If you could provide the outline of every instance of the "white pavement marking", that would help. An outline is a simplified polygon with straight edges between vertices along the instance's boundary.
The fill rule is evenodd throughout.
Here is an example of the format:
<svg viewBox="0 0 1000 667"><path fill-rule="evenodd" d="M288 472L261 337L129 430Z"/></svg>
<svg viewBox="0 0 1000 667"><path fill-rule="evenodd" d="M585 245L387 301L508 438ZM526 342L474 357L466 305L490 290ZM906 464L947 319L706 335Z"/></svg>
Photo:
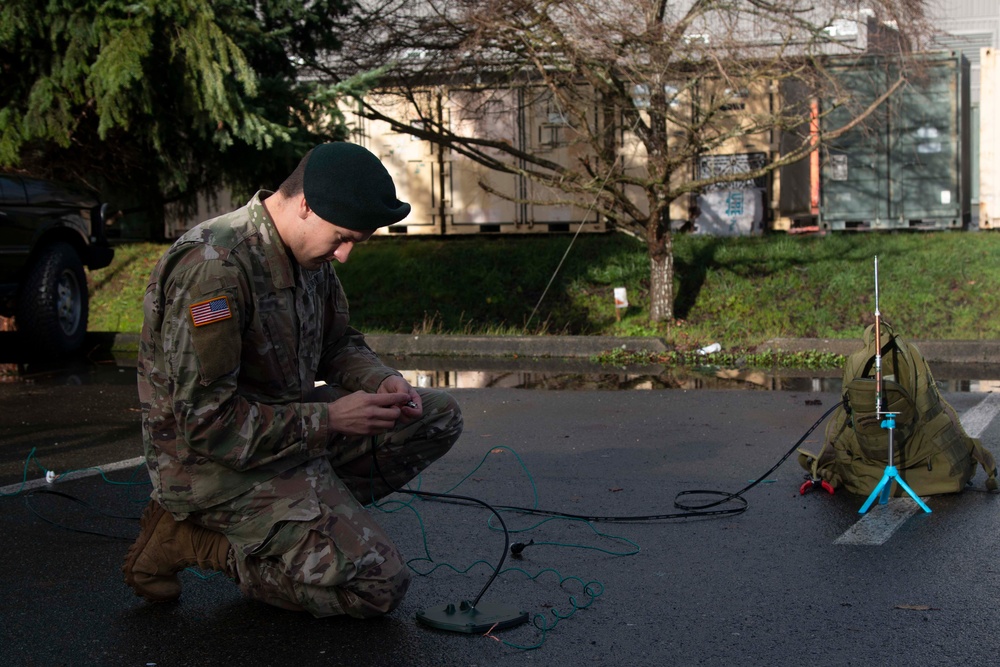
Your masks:
<svg viewBox="0 0 1000 667"><path fill-rule="evenodd" d="M0 488L0 496L7 496L45 486L49 486L70 480L88 477L125 468L138 466L144 462L144 457L135 457L135 458L98 466L72 471L58 475L55 481L51 483L46 481L45 477L10 485Z"/></svg>
<svg viewBox="0 0 1000 667"><path fill-rule="evenodd" d="M1000 409L1000 394L988 394L981 402L963 414L960 419L962 425L970 437L979 438L985 430Z"/></svg>
<svg viewBox="0 0 1000 667"><path fill-rule="evenodd" d="M834 544L863 545L880 545L887 541L900 525L913 514L921 509L911 498L893 498L885 505L876 504L855 524L842 535L835 540Z"/></svg>
<svg viewBox="0 0 1000 667"><path fill-rule="evenodd" d="M842 535L835 540L834 544L861 545L881 545L913 514L921 509L912 499L905 497L900 498L890 498L886 505L874 504L862 518ZM979 438L1000 410L1000 394L988 394L981 402L963 414L960 418L963 427L970 437Z"/></svg>

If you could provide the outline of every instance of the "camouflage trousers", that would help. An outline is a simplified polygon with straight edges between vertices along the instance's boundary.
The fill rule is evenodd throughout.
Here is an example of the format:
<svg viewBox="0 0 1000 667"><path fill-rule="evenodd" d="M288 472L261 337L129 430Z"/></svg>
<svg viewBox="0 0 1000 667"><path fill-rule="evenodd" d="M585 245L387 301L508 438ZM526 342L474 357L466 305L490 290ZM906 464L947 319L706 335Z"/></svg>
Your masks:
<svg viewBox="0 0 1000 667"><path fill-rule="evenodd" d="M409 585L410 574L398 549L362 504L370 503L401 487L449 450L461 434L463 423L460 407L448 393L431 389L419 389L423 406L422 418L374 438L338 436L331 444L329 457L313 459L274 478L235 499L189 516L198 524L225 534L233 547L232 557L240 587L245 596L287 609L307 611L317 617L345 614L361 618L386 614L399 605ZM378 468L373 465L373 447Z"/></svg>

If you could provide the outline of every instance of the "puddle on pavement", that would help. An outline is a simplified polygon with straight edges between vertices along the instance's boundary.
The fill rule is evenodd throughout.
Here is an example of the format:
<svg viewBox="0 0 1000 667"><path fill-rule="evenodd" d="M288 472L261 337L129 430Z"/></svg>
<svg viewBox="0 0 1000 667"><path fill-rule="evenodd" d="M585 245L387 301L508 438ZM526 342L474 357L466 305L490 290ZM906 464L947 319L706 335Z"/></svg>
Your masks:
<svg viewBox="0 0 1000 667"><path fill-rule="evenodd" d="M840 393L842 371L835 369L820 371L777 369L733 369L714 367L668 367L660 365L620 367L604 366L589 361L566 359L544 359L446 358L422 357L384 357L387 364L399 369L413 386L448 389L513 388L552 390L643 390L666 389L695 390L750 390ZM0 364L0 382L73 385L111 385L135 383L135 358L130 356L100 360L81 360L59 365L41 362L30 364ZM932 371L941 390L947 392L986 392L1000 390L1000 368L980 365L932 364Z"/></svg>
<svg viewBox="0 0 1000 667"><path fill-rule="evenodd" d="M445 388L515 388L561 390L643 390L666 389L695 390L748 390L841 393L842 371L835 369L824 371L737 369L710 367L669 367L657 366L624 368L604 367L572 370L558 367L490 368L437 368L425 363L422 370L400 370L413 386ZM986 392L1000 390L1000 380L971 380L959 374L953 379L935 378L941 390L947 392ZM1000 377L999 371L989 377Z"/></svg>

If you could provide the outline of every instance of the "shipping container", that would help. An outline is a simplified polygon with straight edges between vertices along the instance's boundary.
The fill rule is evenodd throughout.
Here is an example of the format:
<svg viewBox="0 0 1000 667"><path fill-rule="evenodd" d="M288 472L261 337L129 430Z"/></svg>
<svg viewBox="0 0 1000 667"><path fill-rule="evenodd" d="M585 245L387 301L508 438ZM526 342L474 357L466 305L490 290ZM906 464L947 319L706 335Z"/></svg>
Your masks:
<svg viewBox="0 0 1000 667"><path fill-rule="evenodd" d="M846 125L905 76L906 82L856 127L826 144L822 152L820 180L820 226L828 230L869 230L966 228L970 222L969 61L956 51L918 55L903 62L892 58L872 56L835 60L828 69L851 99L825 100L821 117L821 133L830 133Z"/></svg>
<svg viewBox="0 0 1000 667"><path fill-rule="evenodd" d="M377 232L381 234L439 234L569 232L604 232L608 225L583 195L572 196L521 175L492 170L459 153L393 130L388 122L372 121L348 110L348 121L354 129L352 140L364 145L386 162L392 172L406 174L397 180L398 196L414 206L408 219ZM428 99L418 98L419 111L393 94L372 93L365 101L393 120L414 124L429 118L459 135L509 143L519 150L559 164L574 165L584 159L591 146L575 136L576 131L542 86L480 91L440 86L426 93ZM710 235L756 234L775 218L777 192L772 192L770 176L712 186L697 194L686 194L671 202L669 214L672 226ZM674 185L720 173L735 174L763 166L778 154L779 146L770 133L741 134L738 127L774 109L776 87L769 81L752 90L725 92L733 97L732 109L725 110L730 124L716 129L726 140L718 142L712 151L673 172ZM633 132L621 127L618 150L626 172L641 175L645 170L646 150ZM641 212L646 209L646 194L636 187L627 195ZM727 84L722 80L705 82L707 93L718 94ZM684 140L684 129L667 126L669 142ZM693 104L682 94L677 102L683 109Z"/></svg>
<svg viewBox="0 0 1000 667"><path fill-rule="evenodd" d="M394 176L398 197L412 205L412 213L400 223L378 230L377 234L449 235L454 234L566 232L606 232L605 221L581 199L578 205L566 202L567 195L537 183L524 176L492 170L461 154L405 133L393 131L388 122L373 121L347 111L353 131L351 140L367 147L381 159ZM536 91L513 89L482 92L436 86L417 99L419 109L391 94L371 94L366 101L386 116L416 125L429 119L457 133L508 142L524 152L541 155L554 162L566 164L576 160L581 146L572 140L573 127Z"/></svg>

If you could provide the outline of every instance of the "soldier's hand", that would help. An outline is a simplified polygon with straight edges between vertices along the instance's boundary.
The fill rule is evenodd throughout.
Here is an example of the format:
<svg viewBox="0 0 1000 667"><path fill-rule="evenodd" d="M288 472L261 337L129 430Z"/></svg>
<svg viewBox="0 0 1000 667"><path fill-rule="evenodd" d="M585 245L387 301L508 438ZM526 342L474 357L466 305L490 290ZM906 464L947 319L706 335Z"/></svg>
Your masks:
<svg viewBox="0 0 1000 667"><path fill-rule="evenodd" d="M341 398L327 405L330 427L337 432L347 435L375 435L384 433L391 429L402 414L403 406L411 399L409 394L402 392L370 393L358 391Z"/></svg>
<svg viewBox="0 0 1000 667"><path fill-rule="evenodd" d="M401 422L405 424L419 418L423 414L421 397L418 391L411 386L404 378L394 375L390 375L383 380L378 389L378 393L407 393L408 399L401 407L402 414Z"/></svg>

